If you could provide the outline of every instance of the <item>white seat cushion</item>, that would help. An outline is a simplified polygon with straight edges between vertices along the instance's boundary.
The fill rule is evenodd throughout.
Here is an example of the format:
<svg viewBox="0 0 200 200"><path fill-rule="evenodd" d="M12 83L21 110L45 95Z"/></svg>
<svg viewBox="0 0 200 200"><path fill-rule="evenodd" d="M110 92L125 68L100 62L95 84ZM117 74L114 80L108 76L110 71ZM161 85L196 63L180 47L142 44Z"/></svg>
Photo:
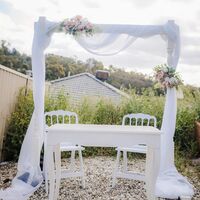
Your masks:
<svg viewBox="0 0 200 200"><path fill-rule="evenodd" d="M67 143L61 143L60 148L61 151L69 151L84 150L85 148L84 147L77 145L71 145Z"/></svg>
<svg viewBox="0 0 200 200"><path fill-rule="evenodd" d="M146 154L147 152L147 146L145 145L135 145L131 148L121 147L117 147L116 151L117 150L120 151L124 151L137 153L141 153Z"/></svg>

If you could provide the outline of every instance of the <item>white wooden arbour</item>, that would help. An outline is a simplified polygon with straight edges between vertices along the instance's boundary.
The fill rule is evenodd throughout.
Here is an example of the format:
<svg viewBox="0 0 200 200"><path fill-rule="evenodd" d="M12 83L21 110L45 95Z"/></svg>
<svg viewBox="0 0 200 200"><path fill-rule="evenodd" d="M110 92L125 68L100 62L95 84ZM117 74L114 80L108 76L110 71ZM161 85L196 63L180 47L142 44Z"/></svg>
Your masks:
<svg viewBox="0 0 200 200"><path fill-rule="evenodd" d="M48 21L45 17L40 17L37 23L35 23L34 30L34 36L32 50L33 87L34 103L35 106L33 115L22 146L18 163L18 173L13 182L13 187L22 183L17 177L23 177L20 179L24 179L24 174L29 174L28 179L23 182L24 189L23 194L31 190L30 186L33 186L32 191L40 184L42 180L41 172L39 167L40 157L40 153L43 142L43 125L44 105L45 83L45 54L44 52L50 43L52 34L57 31L58 23ZM161 196L168 195L167 198L177 198L180 194L192 196L193 194L193 188L177 171L174 165L174 145L173 138L175 130L177 105L176 96L176 88L169 89L168 87L167 91L162 126L162 130L164 133L161 140L161 164L160 175L157 182L157 195ZM108 36L101 44L95 43L90 44L86 37L86 39L78 39L79 44L90 52L95 54L106 55L106 53L98 53L98 48L106 45L105 40L108 44L114 42L113 38L117 37L118 35L125 34L128 36L128 42L117 51L114 53L117 53L129 46L136 38L145 38L160 34L165 40L167 44L167 64L176 69L178 63L180 51L180 40L179 27L171 20L163 25L117 25L95 24L102 33L106 33ZM25 185L29 185L26 188Z"/></svg>

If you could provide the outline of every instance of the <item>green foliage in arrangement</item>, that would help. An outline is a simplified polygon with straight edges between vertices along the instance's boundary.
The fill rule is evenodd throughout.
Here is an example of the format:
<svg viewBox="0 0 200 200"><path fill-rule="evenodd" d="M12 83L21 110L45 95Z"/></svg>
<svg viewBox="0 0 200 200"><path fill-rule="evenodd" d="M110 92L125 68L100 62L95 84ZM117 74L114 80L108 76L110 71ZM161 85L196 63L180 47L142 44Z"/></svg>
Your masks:
<svg viewBox="0 0 200 200"><path fill-rule="evenodd" d="M70 104L69 98L61 94L56 98L46 97L45 102L45 111L57 110L60 109L73 111L78 113L80 123L93 124L121 124L123 116L128 113L147 113L156 116L158 128L161 127L163 111L165 99L163 96L153 96L151 92L147 91L143 92L149 95L138 95L135 90L130 90L131 98L125 100L119 105L115 105L108 101L102 100L96 103L85 98L81 105L74 107ZM198 89L188 86L184 86L183 88L184 95L184 99L179 99L178 101L177 122L175 136L176 149L186 158L191 158L197 156L200 152L194 135L195 125L195 121L200 119L200 92ZM33 110L33 104L32 93L29 91L25 97L24 90L21 90L18 99L15 110L11 116L6 139L4 143L4 153L6 160L16 160L18 157L19 151L31 117ZM89 147L83 152L84 156L107 155L115 155L116 153L115 148L93 148Z"/></svg>

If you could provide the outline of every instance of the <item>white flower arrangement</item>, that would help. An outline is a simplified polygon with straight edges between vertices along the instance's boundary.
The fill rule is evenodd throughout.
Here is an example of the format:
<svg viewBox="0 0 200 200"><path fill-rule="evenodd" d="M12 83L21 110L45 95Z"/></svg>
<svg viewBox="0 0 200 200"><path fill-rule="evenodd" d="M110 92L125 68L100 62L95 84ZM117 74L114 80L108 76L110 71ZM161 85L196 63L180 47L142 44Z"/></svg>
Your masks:
<svg viewBox="0 0 200 200"><path fill-rule="evenodd" d="M175 69L166 65L165 63L164 65L160 65L155 67L154 70L154 76L156 80L160 83L163 88L167 88L167 87L171 88L176 87L178 90L178 86L182 84L183 84L183 82L181 78L179 73L175 71Z"/></svg>
<svg viewBox="0 0 200 200"><path fill-rule="evenodd" d="M78 15L70 19L66 19L62 22L61 23L59 29L60 31L64 31L66 34L70 34L74 36L77 36L81 34L85 34L87 36L91 36L93 35L95 30L93 24L88 21L87 19L82 17L83 16Z"/></svg>

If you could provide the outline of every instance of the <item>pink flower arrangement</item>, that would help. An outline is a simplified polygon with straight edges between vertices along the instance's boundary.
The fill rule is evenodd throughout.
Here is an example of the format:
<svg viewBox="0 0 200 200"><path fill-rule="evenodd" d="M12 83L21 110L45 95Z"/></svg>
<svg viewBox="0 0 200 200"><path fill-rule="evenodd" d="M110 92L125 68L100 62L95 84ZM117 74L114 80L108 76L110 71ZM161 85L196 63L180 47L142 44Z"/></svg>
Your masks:
<svg viewBox="0 0 200 200"><path fill-rule="evenodd" d="M176 87L177 89L179 85L182 84L183 84L183 82L180 77L179 73L176 72L174 68L170 67L165 64L164 65L160 65L155 67L154 70L154 76L156 80L160 83L163 88L167 88L167 87L171 88Z"/></svg>
<svg viewBox="0 0 200 200"><path fill-rule="evenodd" d="M81 34L85 34L85 35L89 36L93 35L94 31L94 27L87 19L82 17L83 16L78 15L74 17L73 18L64 20L60 25L60 30L65 32L66 33L70 34L74 36L77 36Z"/></svg>

